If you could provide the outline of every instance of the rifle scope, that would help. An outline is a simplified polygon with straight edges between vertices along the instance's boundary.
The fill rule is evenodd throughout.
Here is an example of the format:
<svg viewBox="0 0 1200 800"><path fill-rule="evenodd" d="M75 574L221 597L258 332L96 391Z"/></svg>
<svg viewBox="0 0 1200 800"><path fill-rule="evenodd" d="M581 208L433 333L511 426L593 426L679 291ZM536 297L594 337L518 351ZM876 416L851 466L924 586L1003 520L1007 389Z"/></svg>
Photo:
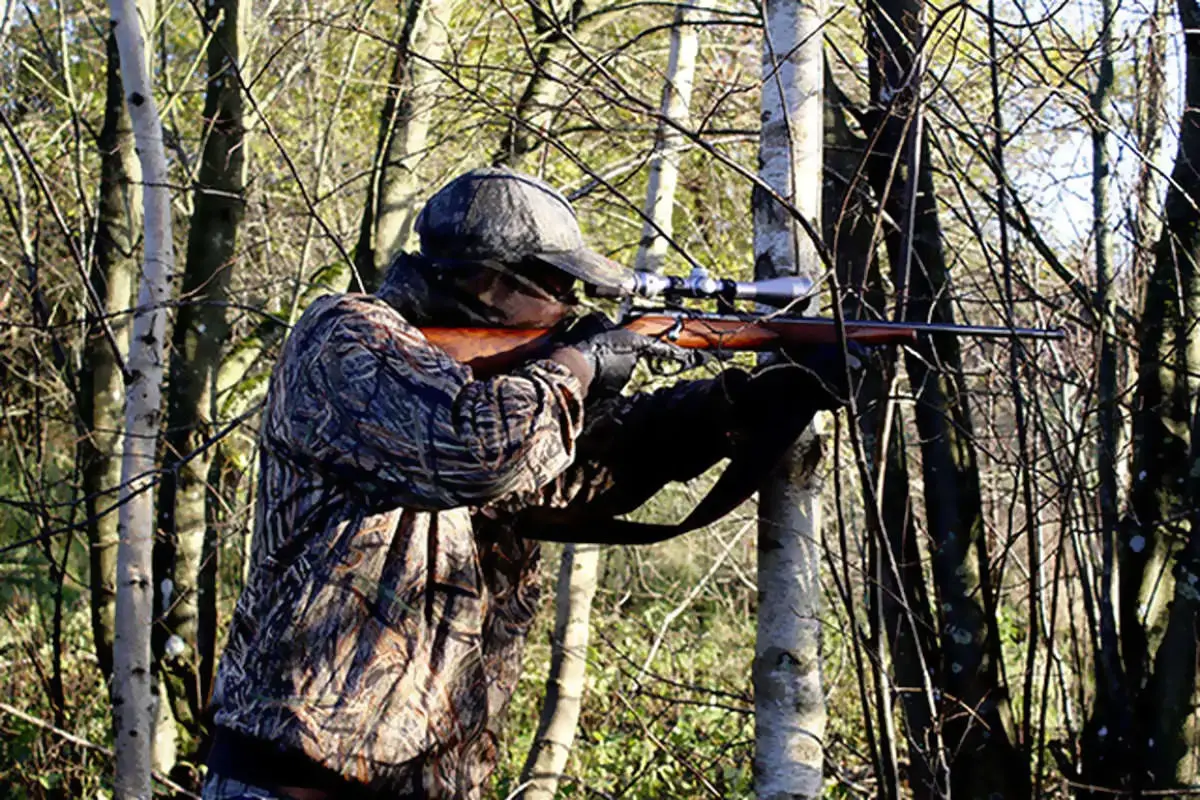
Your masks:
<svg viewBox="0 0 1200 800"><path fill-rule="evenodd" d="M696 299L747 300L774 307L786 307L797 312L805 310L815 293L812 282L804 277L788 276L758 281L746 282L711 277L705 269L695 269L686 277L669 276L646 272L637 272L631 275L617 292L607 291L598 287L595 292L598 296L629 295L646 298L660 298L665 300Z"/></svg>

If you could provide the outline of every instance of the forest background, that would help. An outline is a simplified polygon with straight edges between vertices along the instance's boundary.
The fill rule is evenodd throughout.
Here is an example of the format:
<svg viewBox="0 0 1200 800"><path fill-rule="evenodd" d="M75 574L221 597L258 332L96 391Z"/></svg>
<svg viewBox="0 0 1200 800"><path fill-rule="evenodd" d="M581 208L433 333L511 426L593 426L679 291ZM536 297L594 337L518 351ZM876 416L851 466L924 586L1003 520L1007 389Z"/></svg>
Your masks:
<svg viewBox="0 0 1200 800"><path fill-rule="evenodd" d="M822 7L824 98L823 305L851 316L1067 327L1059 345L938 341L880 355L849 412L827 420L820 480L824 524L813 531L819 628L795 669L817 678L823 794L832 797L1194 796L1200 789L1196 680L1200 602L1200 463L1194 454L1200 222L1200 6L1192 0L948 3L865 0ZM186 796L198 783L204 707L229 612L244 578L254 490L256 416L272 361L290 323L320 293L374 287L393 252L410 245L413 215L430 192L460 170L495 162L541 175L570 194L592 245L639 268L751 277L765 13L754 3L542 2L215 0L162 3L141 3L167 150L177 272L157 466L153 649L160 702L154 756L162 791ZM140 263L142 190L107 7L87 0L5 1L0 19L0 572L0 796L91 797L111 793L111 675L123 372ZM546 549L546 587L559 581L559 620L543 609L511 716L493 796L740 797L753 794L755 617L772 599L757 591L754 503L707 530L648 549ZM525 786L550 724L579 731L559 781ZM667 491L641 514L673 519L699 495L698 485ZM569 702L587 672L581 707Z"/></svg>

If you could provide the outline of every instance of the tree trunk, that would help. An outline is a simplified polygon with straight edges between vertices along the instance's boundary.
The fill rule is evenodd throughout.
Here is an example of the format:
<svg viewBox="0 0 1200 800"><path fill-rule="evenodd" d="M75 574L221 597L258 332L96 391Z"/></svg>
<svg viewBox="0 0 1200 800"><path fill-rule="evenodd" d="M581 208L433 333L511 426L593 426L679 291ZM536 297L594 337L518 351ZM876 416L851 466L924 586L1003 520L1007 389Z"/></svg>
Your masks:
<svg viewBox="0 0 1200 800"><path fill-rule="evenodd" d="M201 715L210 688L201 679L200 663L213 659L216 601L213 591L201 592L201 586L212 586L216 561L203 555L215 552L214 543L204 541L212 529L206 523L209 496L217 490L207 482L213 452L204 442L216 432L215 386L223 349L229 334L226 307L244 204L245 157L242 98L237 73L243 53L247 8L241 0L214 0L206 5L205 32L209 36L206 99L203 115L205 139L189 231L181 303L172 333L172 355L166 403L167 426L159 504L160 538L155 549L155 587L158 604L153 647L175 716L187 738L185 752L194 752L201 730Z"/></svg>
<svg viewBox="0 0 1200 800"><path fill-rule="evenodd" d="M583 544L567 544L564 548L559 572L552 660L537 732L521 774L521 785L525 787L519 796L527 800L551 800L563 775L575 736L581 711L585 684L591 607L597 586L600 546Z"/></svg>
<svg viewBox="0 0 1200 800"><path fill-rule="evenodd" d="M150 800L151 744L155 709L151 681L152 552L155 519L152 480L161 407L166 317L171 300L174 263L171 234L169 182L161 122L154 101L142 27L134 0L112 0L110 8L122 66L123 84L145 183L144 198L144 260L129 354L120 499L113 693L115 750L116 756L114 796L120 800Z"/></svg>
<svg viewBox="0 0 1200 800"><path fill-rule="evenodd" d="M881 551L877 582L869 587L882 614L893 683L887 690L896 692L902 711L909 758L908 782L916 800L944 796L947 789L944 760L931 689L938 677L932 673L940 658L911 500L903 416L891 397L896 369L896 353L878 353L858 393L858 421L868 471L861 475L864 503L878 504L878 531L871 532L885 540L890 554ZM827 175L824 205L825 234L837 263L839 283L845 293L843 308L847 318L870 319L887 305L872 231L875 212L864 199L870 191L860 180L847 192L828 189L859 177L866 144L848 125L839 107L849 102L827 74L825 166Z"/></svg>
<svg viewBox="0 0 1200 800"><path fill-rule="evenodd" d="M1129 757L1133 737L1130 687L1139 686L1149 662L1138 612L1123 597L1139 595L1140 565L1128 561L1117 574L1116 562L1120 514L1116 465L1119 448L1118 362L1115 309L1115 275L1110 230L1109 178L1111 170L1109 132L1114 75L1113 58L1114 7L1111 0L1101 0L1098 73L1092 95L1092 161L1093 235L1095 244L1096 290L1094 309L1100 343L1097 379L1097 461L1101 563L1098 591L1099 646L1094 665L1096 692L1092 716L1084 732L1084 772L1104 786L1128 785ZM1119 582L1121 624L1118 630L1114 593Z"/></svg>
<svg viewBox="0 0 1200 800"><path fill-rule="evenodd" d="M1194 356L1189 352L1192 321L1182 307L1194 276L1195 241L1192 229L1197 217L1190 205L1200 194L1200 184L1190 164L1200 153L1200 142L1193 141L1199 117L1193 105L1200 97L1200 45L1194 32L1185 36L1187 50L1185 104L1179 148L1166 199L1166 221L1155 251L1155 261L1140 319L1138 351L1140 356L1134 400L1132 484L1119 547L1122 653L1131 692L1141 690L1151 657L1166 624L1166 605L1172 591L1170 565L1172 551L1187 537L1187 526L1178 513L1185 508L1191 398L1194 394ZM1181 18L1186 19L1193 9L1188 1L1179 2Z"/></svg>
<svg viewBox="0 0 1200 800"><path fill-rule="evenodd" d="M1012 742L1007 690L999 679L1000 652L982 512L978 471L958 341L950 336L909 349L904 362L916 403L916 424L920 435L926 511L939 616L943 735L954 798L1029 797L1028 765ZM874 191L892 220L903 220L904 230L890 230L885 236L898 303L897 314L911 320L953 322L953 314L944 294L948 276L927 145L920 121L916 57L922 37L920 0L886 0L872 5L868 46L878 145L868 170Z"/></svg>
<svg viewBox="0 0 1200 800"><path fill-rule="evenodd" d="M600 550L589 546L568 544L564 547L557 589L557 617L552 660L538 732L522 773L522 783L530 781L523 798L552 798L565 767L576 732L585 686L587 642L591 607L598 580ZM667 125L661 125L651 161L645 208L648 220L635 262L638 269L656 271L661 268L667 239L672 234L672 219L678 171L673 153L680 143ZM688 25L687 7L681 6L675 17L663 95L662 115L681 123L686 121L697 52L697 36Z"/></svg>
<svg viewBox="0 0 1200 800"><path fill-rule="evenodd" d="M809 429L759 492L758 569L759 604L753 677L755 692L755 792L762 800L822 796L825 713L821 680L819 599L820 484L816 472L823 448L816 424ZM768 0L765 4L759 161L761 178L819 228L821 211L823 134L821 29L824 23L823 1ZM756 278L801 273L816 277L820 271L816 248L786 211L757 186L752 200Z"/></svg>
<svg viewBox="0 0 1200 800"><path fill-rule="evenodd" d="M1098 377L1098 408L1099 446L1096 452L1102 529L1103 572L1101 592L1101 632L1103 657L1097 661L1102 665L1112 655L1112 664L1116 666L1117 634L1112 599L1115 541L1118 524L1118 499L1116 473L1119 424L1117 358L1113 259L1109 219L1109 109L1113 78L1113 0L1102 0L1099 75L1091 100L1094 117L1092 135L1092 159L1093 231L1096 267L1096 317L1099 321L1101 342ZM1106 682L1106 677L1097 675L1098 680Z"/></svg>
<svg viewBox="0 0 1200 800"><path fill-rule="evenodd" d="M1168 613L1164 632L1142 702L1146 722L1137 743L1143 748L1144 757L1136 761L1143 771L1135 776L1135 785L1142 789L1159 790L1196 790L1200 782L1200 774L1196 762L1195 739L1196 728L1198 643L1200 639L1200 478L1200 453L1193 447L1190 487L1192 502L1190 516L1191 527L1186 545L1178 555L1174 569L1174 594ZM1200 413L1193 422L1192 442L1200 441ZM1186 24L1193 30L1200 20L1198 15ZM1200 255L1193 244L1192 256Z"/></svg>
<svg viewBox="0 0 1200 800"><path fill-rule="evenodd" d="M557 49L561 47L565 37L561 34L575 32L576 24L584 9L584 0L548 0L549 9L542 9L533 3L535 32L539 43L534 54L533 63L529 65L530 76L515 109L499 149L492 159L493 165L521 169L525 157L536 149L549 134L548 123L554 109L554 101L559 83L549 79L548 67Z"/></svg>
<svg viewBox="0 0 1200 800"><path fill-rule="evenodd" d="M89 548L92 635L100 668L106 683L112 678L114 615L118 515L116 511L121 464L117 455L123 422L120 404L124 383L120 365L105 334L100 314L91 314L84 348L80 384L80 415L90 434L81 442L82 470ZM94 258L89 277L95 297L102 298L111 329L121 347L127 352L130 316L125 313L132 305L142 218L141 170L134 149L133 136L121 81L120 59L114 34L106 36L107 60L105 115L99 139L101 174Z"/></svg>
<svg viewBox="0 0 1200 800"><path fill-rule="evenodd" d="M1142 320L1143 337L1135 421L1135 472L1131 503L1144 502L1146 518L1133 505L1128 536L1122 543L1122 570L1128 558L1140 571L1142 591L1135 597L1148 601L1144 619L1146 647L1158 645L1144 687L1129 682L1134 691L1141 689L1135 718L1132 786L1135 790L1174 789L1197 783L1194 735L1196 700L1197 639L1200 616L1200 514L1196 503L1200 493L1200 458L1196 437L1200 429L1200 415L1189 418L1200 362L1200 336L1196 329L1200 308L1197 262L1200 257L1200 214L1195 205L1200 196L1200 128L1200 5L1194 0L1178 0L1186 52L1184 108L1177 155L1166 197L1165 220ZM1173 461L1180 450L1191 447L1187 461ZM1169 521L1184 512L1186 526ZM1155 591L1148 586L1155 579L1161 584ZM1169 592L1173 596L1168 608L1164 602Z"/></svg>
<svg viewBox="0 0 1200 800"><path fill-rule="evenodd" d="M672 28L667 72L662 95L661 114L663 118L658 125L653 153L650 160L648 185L643 213L645 217L635 268L642 271L659 272L664 266L670 238L673 232L673 212L679 168L678 158L686 139L679 129L687 126L698 47L698 35L695 27L688 23L696 17L695 0L677 6Z"/></svg>
<svg viewBox="0 0 1200 800"><path fill-rule="evenodd" d="M369 291L376 288L391 261L407 244L412 234L422 187L416 171L424 158L432 111L433 90L440 74L429 62L440 60L446 48L449 19L458 0L408 0L399 37L395 44L395 58L382 113L375 164L367 196L354 263L364 287Z"/></svg>
<svg viewBox="0 0 1200 800"><path fill-rule="evenodd" d="M1013 743L1008 691L999 678L1000 651L973 433L957 339L942 337L931 345L926 343L907 354L904 364L916 399L916 424L920 435L927 521L931 544L934 582L939 604L944 698L943 733L951 769L951 790L954 797L989 798L998 792L1005 798L1028 797L1030 790L1027 763ZM917 235L914 239L915 261L921 265L911 276L908 319L955 322L945 294L947 271L936 213L934 189L927 158L923 158L918 185ZM902 261L899 252L894 252L893 265ZM928 298L943 298L931 304Z"/></svg>
<svg viewBox="0 0 1200 800"><path fill-rule="evenodd" d="M1134 119L1137 151L1140 155L1137 181L1134 192L1136 205L1133 222L1134 268L1127 285L1129 297L1141 299L1148 276L1152 273L1154 261L1154 244L1160 235L1159 200L1163 180L1156 167L1160 163L1165 118L1167 38L1164 32L1169 14L1169 0L1153 0L1143 27L1135 35L1135 39L1145 43L1145 52L1142 59L1137 62L1134 83L1139 89L1134 99L1136 112Z"/></svg>

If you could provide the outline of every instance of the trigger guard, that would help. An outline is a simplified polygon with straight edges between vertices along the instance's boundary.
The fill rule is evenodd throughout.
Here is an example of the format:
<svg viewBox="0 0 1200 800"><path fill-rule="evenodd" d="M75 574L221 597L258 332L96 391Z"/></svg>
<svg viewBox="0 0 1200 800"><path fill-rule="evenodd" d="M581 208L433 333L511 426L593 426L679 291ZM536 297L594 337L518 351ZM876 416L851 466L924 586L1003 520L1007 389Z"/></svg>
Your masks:
<svg viewBox="0 0 1200 800"><path fill-rule="evenodd" d="M673 343L677 342L679 340L683 327L683 321L681 317L676 317L672 326L666 333L664 338Z"/></svg>

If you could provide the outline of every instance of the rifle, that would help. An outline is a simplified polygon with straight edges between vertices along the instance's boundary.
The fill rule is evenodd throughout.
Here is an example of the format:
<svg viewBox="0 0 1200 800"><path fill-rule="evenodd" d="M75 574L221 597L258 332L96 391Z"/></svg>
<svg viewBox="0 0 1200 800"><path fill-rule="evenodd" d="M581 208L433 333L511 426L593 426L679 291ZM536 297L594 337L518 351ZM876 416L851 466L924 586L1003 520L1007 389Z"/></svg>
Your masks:
<svg viewBox="0 0 1200 800"><path fill-rule="evenodd" d="M800 315L816 294L812 282L802 277L783 277L760 281L744 282L711 277L699 268L686 278L637 272L617 290L588 286L591 296L660 299L666 304L653 308L626 307L617 325L647 336L664 339L685 348L724 352L741 351L766 351L808 344L827 344L839 342L838 320ZM427 340L482 375L495 374L548 353L555 346L556 328L453 328L431 327L421 329ZM999 326L978 326L928 322L843 320L840 326L846 341L866 346L915 343L920 335L946 335L1001 339L1059 340L1065 338L1065 330ZM684 299L717 300L721 310L709 312L677 305ZM750 301L774 309L763 315L734 310L734 301Z"/></svg>

